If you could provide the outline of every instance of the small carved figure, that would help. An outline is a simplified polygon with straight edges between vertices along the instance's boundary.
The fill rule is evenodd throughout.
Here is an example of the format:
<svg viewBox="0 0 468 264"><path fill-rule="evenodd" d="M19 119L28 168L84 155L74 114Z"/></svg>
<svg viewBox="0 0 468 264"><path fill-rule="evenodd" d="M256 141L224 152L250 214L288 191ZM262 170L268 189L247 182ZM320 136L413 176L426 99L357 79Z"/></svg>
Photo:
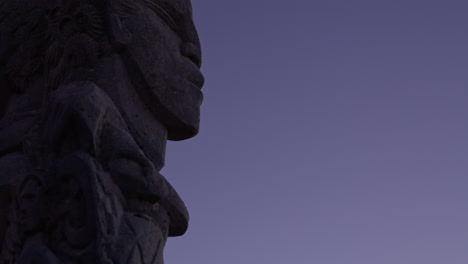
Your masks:
<svg viewBox="0 0 468 264"><path fill-rule="evenodd" d="M18 214L19 214L18 225L20 239L22 243L22 249L17 258L15 264L31 264L35 263L52 264L60 263L58 259L50 249L47 244L47 236L42 232L45 230L46 218L45 220L47 202L45 199L45 188L40 178L36 174L28 177L20 184L17 192Z"/></svg>

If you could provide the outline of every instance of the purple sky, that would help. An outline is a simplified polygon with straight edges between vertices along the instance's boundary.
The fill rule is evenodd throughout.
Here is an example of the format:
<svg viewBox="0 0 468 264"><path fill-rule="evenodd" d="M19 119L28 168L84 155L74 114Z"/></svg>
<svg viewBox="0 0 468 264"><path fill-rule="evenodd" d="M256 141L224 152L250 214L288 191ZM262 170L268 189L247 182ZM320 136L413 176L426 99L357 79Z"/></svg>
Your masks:
<svg viewBox="0 0 468 264"><path fill-rule="evenodd" d="M193 0L195 21L201 37L204 53L203 71L207 79L200 134L194 139L168 144L166 167L161 171L174 185L186 202L191 214L190 228L185 236L168 240L165 259L169 264L468 264L468 2L464 0L280 0Z"/></svg>

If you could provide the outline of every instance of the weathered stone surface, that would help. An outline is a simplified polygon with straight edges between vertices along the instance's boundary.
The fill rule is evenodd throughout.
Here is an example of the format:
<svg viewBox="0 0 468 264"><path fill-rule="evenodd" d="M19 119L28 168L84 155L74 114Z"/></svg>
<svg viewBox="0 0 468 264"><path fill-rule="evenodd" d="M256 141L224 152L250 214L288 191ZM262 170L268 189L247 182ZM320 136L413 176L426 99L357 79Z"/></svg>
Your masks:
<svg viewBox="0 0 468 264"><path fill-rule="evenodd" d="M0 263L11 264L45 263L88 264L162 264L164 247L167 237L183 235L188 227L188 212L182 200L164 176L159 173L164 164L166 141L187 139L198 134L200 109L204 79L200 72L201 58L200 43L192 20L190 0L0 0Z"/></svg>

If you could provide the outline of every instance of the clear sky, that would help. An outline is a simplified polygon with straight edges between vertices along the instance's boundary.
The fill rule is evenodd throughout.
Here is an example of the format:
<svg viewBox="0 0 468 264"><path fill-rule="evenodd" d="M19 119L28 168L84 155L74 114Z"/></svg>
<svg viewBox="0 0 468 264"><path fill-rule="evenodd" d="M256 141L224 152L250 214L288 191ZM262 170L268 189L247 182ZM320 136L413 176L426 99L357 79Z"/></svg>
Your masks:
<svg viewBox="0 0 468 264"><path fill-rule="evenodd" d="M463 0L193 0L195 22L199 30L204 53L203 71L207 80L204 88L205 100L202 109L201 133L194 139L168 143L166 167L161 171L173 184L185 200L191 214L190 229L184 237L171 238L166 246L166 264L468 264L468 2Z"/></svg>

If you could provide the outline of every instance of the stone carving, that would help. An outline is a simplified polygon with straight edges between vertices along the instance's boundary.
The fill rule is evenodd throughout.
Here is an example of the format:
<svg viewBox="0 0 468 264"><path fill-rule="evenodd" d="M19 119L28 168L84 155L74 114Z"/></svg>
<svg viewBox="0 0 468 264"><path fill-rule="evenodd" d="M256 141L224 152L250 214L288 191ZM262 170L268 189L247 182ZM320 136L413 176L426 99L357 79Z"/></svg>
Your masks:
<svg viewBox="0 0 468 264"><path fill-rule="evenodd" d="M190 0L0 0L0 113L0 264L54 264L163 264L163 247L168 236L184 235L188 225L188 215L185 205L168 181L158 172L163 168L166 140L186 140L198 134L200 108L204 78L200 72L201 58L200 43L192 20Z"/></svg>

